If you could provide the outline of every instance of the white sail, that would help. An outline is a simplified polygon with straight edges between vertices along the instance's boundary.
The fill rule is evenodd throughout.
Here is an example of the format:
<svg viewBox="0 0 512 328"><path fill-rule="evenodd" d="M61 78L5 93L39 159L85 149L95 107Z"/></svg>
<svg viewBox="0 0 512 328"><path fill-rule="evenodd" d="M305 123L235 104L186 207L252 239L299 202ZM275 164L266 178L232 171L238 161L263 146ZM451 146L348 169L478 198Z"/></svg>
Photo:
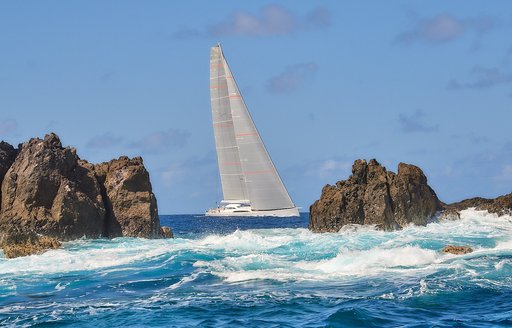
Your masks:
<svg viewBox="0 0 512 328"><path fill-rule="evenodd" d="M248 195L243 174L238 150L238 146L236 142L227 83L225 66L220 47L214 47L211 49L210 62L210 83L211 103L214 133L218 163L221 179L224 200L248 200Z"/></svg>
<svg viewBox="0 0 512 328"><path fill-rule="evenodd" d="M240 92L223 54L220 45L211 48L210 69L210 81L213 123L218 160L224 196L224 200L248 200L253 211L263 211L295 208L293 203L267 151L250 115Z"/></svg>

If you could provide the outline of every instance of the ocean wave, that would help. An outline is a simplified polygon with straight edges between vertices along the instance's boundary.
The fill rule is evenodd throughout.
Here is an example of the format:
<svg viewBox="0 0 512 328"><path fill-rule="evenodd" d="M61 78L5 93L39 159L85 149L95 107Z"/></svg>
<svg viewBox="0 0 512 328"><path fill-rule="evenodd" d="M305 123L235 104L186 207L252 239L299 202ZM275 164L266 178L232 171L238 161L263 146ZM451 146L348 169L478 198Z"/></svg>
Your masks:
<svg viewBox="0 0 512 328"><path fill-rule="evenodd" d="M224 235L212 234L198 238L176 238L172 240L151 240L128 238L119 238L112 240L82 240L66 243L62 249L49 251L43 254L8 260L0 258L0 278L12 274L49 274L82 271L100 271L105 274L117 270L127 270L138 264L163 267L181 261L190 261L196 269L206 270L228 281L234 282L256 279L270 279L283 280L334 279L341 276L360 276L378 274L384 272L410 272L452 265L453 256L438 252L446 244L468 244L477 251L465 257L456 257L465 261L478 257L480 253L486 255L512 250L512 218L508 216L497 217L484 211L470 210L461 211L461 220L430 223L425 227L409 226L399 231L389 232L376 230L372 227L348 226L335 233L317 234L303 228L293 228L238 230Z"/></svg>

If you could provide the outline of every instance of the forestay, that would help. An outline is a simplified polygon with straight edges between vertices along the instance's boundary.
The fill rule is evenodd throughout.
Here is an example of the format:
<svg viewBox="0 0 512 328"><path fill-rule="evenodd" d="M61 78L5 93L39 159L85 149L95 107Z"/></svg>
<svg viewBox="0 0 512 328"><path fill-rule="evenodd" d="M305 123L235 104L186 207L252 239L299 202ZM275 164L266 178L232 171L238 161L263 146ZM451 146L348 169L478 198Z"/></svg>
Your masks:
<svg viewBox="0 0 512 328"><path fill-rule="evenodd" d="M211 48L211 80L210 84L213 121L219 168L225 200L236 200L245 199L249 200L253 210L267 210L292 208L294 205L269 155L249 113L239 89L222 52L220 45Z"/></svg>

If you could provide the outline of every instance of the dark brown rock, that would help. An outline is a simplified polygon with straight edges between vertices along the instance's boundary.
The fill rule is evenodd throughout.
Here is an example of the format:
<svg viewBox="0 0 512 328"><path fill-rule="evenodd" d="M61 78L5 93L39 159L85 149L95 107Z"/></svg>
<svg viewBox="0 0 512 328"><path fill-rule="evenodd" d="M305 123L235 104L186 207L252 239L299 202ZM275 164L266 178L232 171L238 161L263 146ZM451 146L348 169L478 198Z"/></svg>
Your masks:
<svg viewBox="0 0 512 328"><path fill-rule="evenodd" d="M461 255L466 254L473 252L473 250L471 247L467 246L462 246L450 245L446 245L442 250L442 252L449 253L457 255Z"/></svg>
<svg viewBox="0 0 512 328"><path fill-rule="evenodd" d="M5 175L11 166L14 161L17 154L17 150L14 147L7 143L1 140L0 145L0 188ZM1 199L1 187L0 189L0 201Z"/></svg>
<svg viewBox="0 0 512 328"><path fill-rule="evenodd" d="M100 192L100 187L92 171L80 164L75 150L69 147L63 148L60 141L54 133L45 136L44 140L34 138L22 145L14 162L6 174L2 184L2 195L0 213L0 231L6 231L13 227L22 232L40 234L64 240L68 240L83 237L98 237L102 235L105 211Z"/></svg>
<svg viewBox="0 0 512 328"><path fill-rule="evenodd" d="M508 214L508 215L512 215L512 193L505 195L492 199L477 197L450 204L445 206L445 211L458 212L470 208L474 208L478 210L486 210L490 213L494 213L500 216Z"/></svg>
<svg viewBox="0 0 512 328"><path fill-rule="evenodd" d="M411 223L424 226L430 218L441 208L441 203L432 189L428 186L426 177L418 167L400 162L398 169L398 174L388 171L375 160L371 160L368 164L365 160L356 160L352 168L352 174L348 180L336 182L336 186L327 185L323 188L321 197L310 208L310 230L317 232L336 232L343 226L347 224L372 224L382 229L391 230L406 226Z"/></svg>
<svg viewBox="0 0 512 328"><path fill-rule="evenodd" d="M163 226L161 229L161 233L164 238L173 238L173 234L172 230L168 227L167 226Z"/></svg>
<svg viewBox="0 0 512 328"><path fill-rule="evenodd" d="M132 237L155 238L161 237L161 232L156 199L152 191L149 174L145 168L141 156L130 159L124 155L118 159L108 162L95 165L94 170L98 180L102 186L102 192L104 196L107 213L106 220L106 228L109 237L127 236Z"/></svg>
<svg viewBox="0 0 512 328"><path fill-rule="evenodd" d="M450 209L443 210L440 214L438 218L438 219L442 221L445 220L449 220L451 221L460 219L460 214L457 210L453 208L448 208Z"/></svg>
<svg viewBox="0 0 512 328"><path fill-rule="evenodd" d="M153 193L148 173L140 157L130 159L124 156L106 163L94 165L78 157L74 148L64 147L56 134L52 133L45 136L44 140L34 138L21 145L19 151L4 142L0 142L0 178L1 184L0 205L0 245L7 256L19 256L36 253L45 248L55 248L59 240L64 241L84 237L92 238L125 236L153 238L173 235L170 229L161 230L159 223L156 199Z"/></svg>
<svg viewBox="0 0 512 328"><path fill-rule="evenodd" d="M56 249L61 247L61 243L56 238L47 236L39 235L32 232L11 232L3 239L0 245L6 258L12 258L37 254L41 253L49 249Z"/></svg>

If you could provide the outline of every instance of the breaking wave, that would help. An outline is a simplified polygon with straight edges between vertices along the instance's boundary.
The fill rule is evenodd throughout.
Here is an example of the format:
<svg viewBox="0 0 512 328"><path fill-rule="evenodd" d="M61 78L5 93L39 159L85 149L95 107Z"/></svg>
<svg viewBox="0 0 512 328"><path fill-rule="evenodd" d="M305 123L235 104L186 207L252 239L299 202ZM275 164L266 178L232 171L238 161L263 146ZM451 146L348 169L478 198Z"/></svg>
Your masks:
<svg viewBox="0 0 512 328"><path fill-rule="evenodd" d="M307 216L301 217L302 228L277 227L269 229L237 229L238 223L222 222L223 228L208 232L192 229L208 219L203 217L181 216L167 217L167 224L180 223L182 230L173 240L150 240L131 238L119 238L112 240L82 240L65 243L63 248L39 255L7 260L0 255L0 324L19 326L41 323L64 323L74 320L81 326L94 326L108 321L114 326L136 322L141 325L172 325L179 326L244 324L248 326L291 324L290 313L301 319L295 325L331 325L342 320L372 320L390 311L413 315L418 309L416 305L427 300L435 304L447 302L456 307L466 296L475 299L475 310L459 309L461 316L472 317L479 311L480 317L495 323L508 322L510 315L495 319L495 310L490 308L485 312L485 304L479 304L478 295L486 295L486 301L508 296L507 304L511 305L512 285L512 216L501 217L472 209L461 212L461 220L430 223L425 227L410 226L395 232L377 231L371 227L347 226L337 233L315 234L306 229ZM470 245L475 252L461 256L441 253L440 249L447 244ZM451 323L451 316L439 309L427 315L437 318L440 326ZM197 307L212 306L224 311L205 310L202 314ZM359 307L369 309L368 313L349 310ZM391 320L389 326L408 323ZM255 312L248 312L247 307L253 307ZM152 315L145 314L150 308Z"/></svg>

